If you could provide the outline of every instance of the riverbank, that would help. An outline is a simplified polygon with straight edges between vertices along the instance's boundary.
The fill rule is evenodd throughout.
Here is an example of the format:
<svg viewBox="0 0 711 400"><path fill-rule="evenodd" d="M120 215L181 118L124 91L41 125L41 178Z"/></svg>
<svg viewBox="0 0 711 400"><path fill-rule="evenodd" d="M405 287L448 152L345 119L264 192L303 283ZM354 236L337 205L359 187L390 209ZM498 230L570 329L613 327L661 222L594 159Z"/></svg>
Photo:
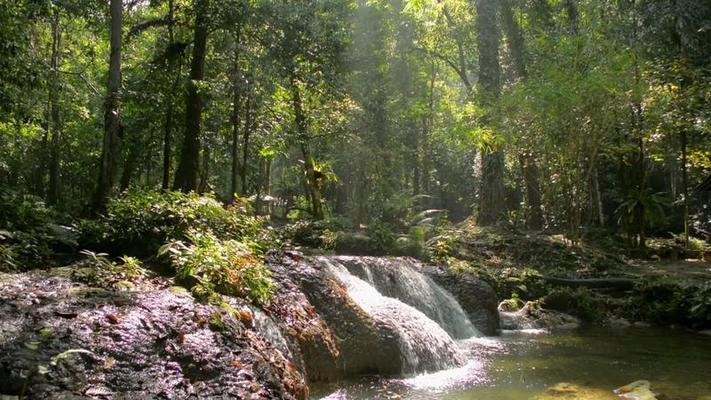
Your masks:
<svg viewBox="0 0 711 400"><path fill-rule="evenodd" d="M662 259L655 254L645 259L628 256L612 234L574 243L558 235L480 227L469 221L448 228L428 242L428 250L434 262L446 265L451 271L473 276L490 283L502 300L510 299L507 304L517 309L527 302L535 302L537 306L571 314L592 325L639 325L682 326L696 330L711 329L711 264L701 259ZM663 255L667 251L660 247L652 251Z"/></svg>

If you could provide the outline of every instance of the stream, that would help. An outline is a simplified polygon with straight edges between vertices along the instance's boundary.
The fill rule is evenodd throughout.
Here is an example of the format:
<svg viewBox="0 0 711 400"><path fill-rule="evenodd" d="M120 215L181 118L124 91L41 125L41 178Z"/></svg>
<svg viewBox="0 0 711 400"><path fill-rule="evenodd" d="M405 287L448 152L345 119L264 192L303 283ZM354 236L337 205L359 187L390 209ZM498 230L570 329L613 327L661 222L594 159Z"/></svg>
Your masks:
<svg viewBox="0 0 711 400"><path fill-rule="evenodd" d="M652 328L634 328L622 329L588 328L565 333L545 334L506 332L500 337L474 338L458 341L470 360L464 367L396 379L365 377L357 380L313 387L313 399L348 399L357 400L374 399L519 400L535 398L549 387L562 382L574 383L583 387L608 391L640 379L650 380L656 392L665 396L660 398L679 400L711 400L711 341L709 337L680 330Z"/></svg>

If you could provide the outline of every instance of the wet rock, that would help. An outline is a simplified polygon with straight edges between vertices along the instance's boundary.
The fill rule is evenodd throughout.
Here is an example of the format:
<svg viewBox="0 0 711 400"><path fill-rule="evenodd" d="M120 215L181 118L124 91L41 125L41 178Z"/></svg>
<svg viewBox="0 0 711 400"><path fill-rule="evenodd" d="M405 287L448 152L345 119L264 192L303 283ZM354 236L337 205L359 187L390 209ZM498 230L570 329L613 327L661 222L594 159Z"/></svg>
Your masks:
<svg viewBox="0 0 711 400"><path fill-rule="evenodd" d="M304 333L294 329L288 333L298 338L299 352L302 357L309 381L326 381L335 380L349 375L370 374L394 375L403 372L403 363L393 328L379 323L371 318L350 299L345 288L309 259L296 262L288 268L288 274L276 273L282 286L297 286L299 295L306 296L307 302L316 318L312 323L319 328L309 331L313 335L304 337Z"/></svg>
<svg viewBox="0 0 711 400"><path fill-rule="evenodd" d="M656 394L652 392L650 382L645 380L638 380L627 385L620 387L613 392L619 396L619 397L632 400L657 400Z"/></svg>
<svg viewBox="0 0 711 400"><path fill-rule="evenodd" d="M500 311L501 325L501 329L508 330L536 330L540 329L549 331L553 330L570 329L574 329L580 326L580 320L573 316L556 311L542 308L539 302L527 302L519 311L513 312Z"/></svg>
<svg viewBox="0 0 711 400"><path fill-rule="evenodd" d="M516 312L520 310L524 306L524 302L517 298L508 299L501 301L497 307L499 312Z"/></svg>
<svg viewBox="0 0 711 400"><path fill-rule="evenodd" d="M267 308L289 342L294 345L292 349L297 364L302 365L309 381L330 381L353 375L371 374L392 375L442 368L442 360L446 360L447 366L459 365L458 350L446 333L432 336L427 340L419 340L428 336L419 327L406 325L410 321L413 325L418 322L397 314L404 311L401 306L389 309L387 303L381 308L367 311L350 296L348 289L327 262L318 258L304 257L298 254L286 254L280 258L275 256L270 262L279 295L274 297L274 302ZM366 262L384 260L361 256L360 260ZM444 336L451 346L436 339ZM331 260L347 261L345 257L336 257ZM387 296L398 297L391 293L382 293ZM423 318L427 319L421 312L417 312Z"/></svg>
<svg viewBox="0 0 711 400"><path fill-rule="evenodd" d="M612 317L605 322L605 325L614 329L621 329L628 328L632 326L631 322L624 318Z"/></svg>
<svg viewBox="0 0 711 400"><path fill-rule="evenodd" d="M479 331L486 335L495 335L500 328L499 323L498 300L494 289L487 283L467 275L444 270L443 268L431 266L423 266L422 270L438 284L454 296L466 313L472 323Z"/></svg>
<svg viewBox="0 0 711 400"><path fill-rule="evenodd" d="M55 276L52 271L34 271L0 278L0 394L11 396L23 394L29 398L55 399L72 398L140 398L161 399L188 398L303 399L307 397L307 390L302 376L287 359L261 336L249 328L234 314L215 306L198 303L188 294L170 290L170 281L163 279L147 279L137 282L131 293L104 289L95 290L66 276ZM220 314L225 329L216 331L206 322L216 313Z"/></svg>
<svg viewBox="0 0 711 400"><path fill-rule="evenodd" d="M578 385L570 383L560 383L548 389L543 393L535 397L535 400L620 400L611 391L603 389Z"/></svg>

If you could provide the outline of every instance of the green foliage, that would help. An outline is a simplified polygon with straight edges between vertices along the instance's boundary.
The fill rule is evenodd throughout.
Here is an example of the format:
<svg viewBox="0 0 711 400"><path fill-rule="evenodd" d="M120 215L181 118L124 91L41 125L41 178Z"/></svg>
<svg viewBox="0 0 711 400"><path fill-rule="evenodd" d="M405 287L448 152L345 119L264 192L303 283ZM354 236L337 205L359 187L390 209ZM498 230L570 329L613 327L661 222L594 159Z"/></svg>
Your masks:
<svg viewBox="0 0 711 400"><path fill-rule="evenodd" d="M121 290L129 290L133 287L133 283L148 274L142 266L142 262L135 258L128 256L124 256L120 257L120 263L112 262L106 253L98 253L86 250L80 252L85 258L73 267L72 274L73 278L96 287L110 287Z"/></svg>
<svg viewBox="0 0 711 400"><path fill-rule="evenodd" d="M262 229L262 220L249 214L245 207L235 206L224 207L211 195L184 194L179 192L166 192L134 190L114 199L109 204L106 214L96 221L86 221L81 225L82 243L89 247L114 252L121 252L143 257L155 254L158 249L169 240L185 240L189 230L209 232L220 238L230 238L250 242L252 247L259 250L270 234Z"/></svg>
<svg viewBox="0 0 711 400"><path fill-rule="evenodd" d="M305 220L300 220L286 225L280 229L280 234L284 241L296 246L302 246L327 250L333 250L336 245L338 235L337 232L343 229L347 226L341 221L334 219L328 219L319 221Z"/></svg>
<svg viewBox="0 0 711 400"><path fill-rule="evenodd" d="M647 189L642 191L636 190L631 190L628 195L620 205L615 213L619 216L620 221L624 221L631 225L639 222L635 221L637 210L641 209L644 216L644 223L653 226L661 224L664 220L665 215L664 208L669 202L664 193L653 193L651 189Z"/></svg>
<svg viewBox="0 0 711 400"><path fill-rule="evenodd" d="M56 218L56 214L40 199L35 196L21 194L3 189L0 193L0 270L13 271L48 266L52 261L53 252L50 247L53 239L48 225Z"/></svg>
<svg viewBox="0 0 711 400"><path fill-rule="evenodd" d="M53 220L53 212L47 207L42 199L36 196L22 194L8 190L0 190L0 228L12 231L29 231L42 228Z"/></svg>
<svg viewBox="0 0 711 400"><path fill-rule="evenodd" d="M367 236L369 237L370 247L376 256L386 254L395 247L396 237L392 230L391 225L379 221L375 221L368 225L367 232Z"/></svg>
<svg viewBox="0 0 711 400"><path fill-rule="evenodd" d="M638 294L630 305L631 310L635 317L644 320L659 324L681 324L701 329L711 327L711 285L707 282L692 282L675 279L658 278L656 279L648 279L641 283L637 289Z"/></svg>
<svg viewBox="0 0 711 400"><path fill-rule="evenodd" d="M270 273L250 244L230 239L221 241L214 233L191 230L186 235L187 241L173 239L160 249L159 255L168 256L176 270L176 276L182 283L192 287L192 291L198 298L213 299L216 293L220 293L248 298L257 303L262 303L267 300L273 285L269 279Z"/></svg>
<svg viewBox="0 0 711 400"><path fill-rule="evenodd" d="M580 288L576 289L570 288L557 288L546 295L543 299L543 305L548 308L576 316L586 321L593 322L600 322L605 315L605 310L601 301L593 295L593 294L588 288Z"/></svg>

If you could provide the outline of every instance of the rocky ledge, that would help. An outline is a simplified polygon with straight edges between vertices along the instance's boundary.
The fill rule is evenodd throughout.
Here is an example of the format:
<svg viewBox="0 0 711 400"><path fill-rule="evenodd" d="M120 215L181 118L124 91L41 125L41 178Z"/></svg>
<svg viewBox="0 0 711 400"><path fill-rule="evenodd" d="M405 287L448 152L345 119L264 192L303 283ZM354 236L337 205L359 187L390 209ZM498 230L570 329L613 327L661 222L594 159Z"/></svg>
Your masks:
<svg viewBox="0 0 711 400"><path fill-rule="evenodd" d="M0 395L40 399L125 398L148 399L169 398L305 399L308 393L304 378L292 364L251 326L252 318L248 315L228 311L223 308L196 302L192 296L183 289L172 287L169 279L155 278L142 280L127 290L94 288L72 279L73 269L64 269L0 275Z"/></svg>

